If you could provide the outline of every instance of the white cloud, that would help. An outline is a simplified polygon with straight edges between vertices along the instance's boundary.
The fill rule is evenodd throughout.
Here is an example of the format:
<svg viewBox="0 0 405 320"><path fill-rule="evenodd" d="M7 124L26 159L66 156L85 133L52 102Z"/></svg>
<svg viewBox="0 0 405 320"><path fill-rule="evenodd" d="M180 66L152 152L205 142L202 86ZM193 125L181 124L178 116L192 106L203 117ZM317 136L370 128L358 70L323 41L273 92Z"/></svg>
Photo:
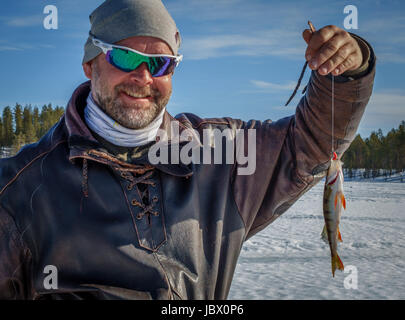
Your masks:
<svg viewBox="0 0 405 320"><path fill-rule="evenodd" d="M302 59L305 51L305 44L300 35L300 32L289 31L278 29L251 32L244 34L222 34L202 36L198 38L184 38L182 50L187 59L197 60L229 56L281 56L290 59Z"/></svg>
<svg viewBox="0 0 405 320"><path fill-rule="evenodd" d="M40 25L43 23L44 16L40 15L30 15L32 16L16 17L8 18L2 20L5 20L5 24L12 27L26 27Z"/></svg>
<svg viewBox="0 0 405 320"><path fill-rule="evenodd" d="M359 131L368 132L381 128L385 131L393 128L397 128L401 120L405 120L405 94L397 92L380 92L376 93L373 93L371 97L360 125Z"/></svg>
<svg viewBox="0 0 405 320"><path fill-rule="evenodd" d="M169 11L175 19L179 17L194 21L211 23L215 21L215 28L218 28L218 23L227 22L232 22L231 27L238 30L260 24L276 24L283 27L295 27L305 25L307 17L321 15L326 16L334 10L329 6L319 6L325 2L320 0L302 1L287 1L283 2L279 1L245 0L187 0L187 3L183 0L166 0L165 4Z"/></svg>
<svg viewBox="0 0 405 320"><path fill-rule="evenodd" d="M360 24L360 35L364 37L374 48L376 55L380 62L385 63L398 63L402 64L405 63L405 58L403 52L405 49L405 18L402 12L395 12L391 11L388 13L379 13L378 17L367 19L364 23Z"/></svg>
<svg viewBox="0 0 405 320"><path fill-rule="evenodd" d="M321 7L312 4L322 2L317 0L310 4L306 2L296 2L292 3L271 1L245 0L188 0L186 5L184 0L168 0L164 3L177 21L184 21L184 25L192 24L192 38L187 34L188 30L184 30L180 22L178 26L183 35L183 42L181 50L188 59L197 60L229 56L277 56L289 59L303 59L306 45L302 37L302 31L307 27L306 22L309 16L323 15L328 16L333 10L329 7Z"/></svg>
<svg viewBox="0 0 405 320"><path fill-rule="evenodd" d="M192 59L206 59L221 56L284 56L290 59L301 58L306 47L302 44L301 31L306 27L306 20L310 17L318 28L330 23L343 27L343 13L344 1L336 1L325 6L324 2L316 0L306 1L287 1L283 2L250 0L188 0L186 6L183 0L167 0L165 3L172 14L181 21L194 22L193 29L198 30L201 35L197 38L184 38L184 47L188 57ZM401 64L405 63L403 52L405 48L405 18L401 10L389 10L390 6L399 9L398 2L389 6L384 3L373 4L376 8L365 15L364 10L360 11L359 29L354 31L371 43L380 62ZM280 37L277 45L267 42L256 44L264 38L257 35L263 28L276 26L277 29L273 31L287 37ZM182 32L181 23L179 27Z"/></svg>
<svg viewBox="0 0 405 320"><path fill-rule="evenodd" d="M405 57L403 53L385 52L378 53L378 51L376 54L379 61L387 63L387 62L392 63L405 63Z"/></svg>
<svg viewBox="0 0 405 320"><path fill-rule="evenodd" d="M386 116L400 118L405 118L405 95L398 93L393 93L387 92L389 93L374 93L371 97L369 103L367 107L367 114L371 115L382 116Z"/></svg>
<svg viewBox="0 0 405 320"><path fill-rule="evenodd" d="M256 87L260 89L268 90L273 91L295 90L296 83L292 81L291 81L287 84L280 84L262 81L256 80L251 80L250 82Z"/></svg>
<svg viewBox="0 0 405 320"><path fill-rule="evenodd" d="M48 49L52 49L56 47L54 45L46 44L37 44L33 45L25 43L16 43L12 45L8 45L7 43L3 45L0 45L0 51L20 51L29 50Z"/></svg>
<svg viewBox="0 0 405 320"><path fill-rule="evenodd" d="M23 49L15 47L11 46L0 46L0 51L20 51Z"/></svg>

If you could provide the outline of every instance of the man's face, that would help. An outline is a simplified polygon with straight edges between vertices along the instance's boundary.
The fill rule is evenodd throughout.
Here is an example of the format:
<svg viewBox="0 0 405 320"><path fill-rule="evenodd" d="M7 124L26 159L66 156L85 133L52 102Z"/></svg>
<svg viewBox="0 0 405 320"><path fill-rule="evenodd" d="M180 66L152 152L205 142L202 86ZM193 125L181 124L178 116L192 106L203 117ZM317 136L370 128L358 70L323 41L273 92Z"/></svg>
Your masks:
<svg viewBox="0 0 405 320"><path fill-rule="evenodd" d="M93 60L83 65L84 72L91 81L91 85L93 98L103 111L120 124L125 127L132 129L140 129L146 127L150 122L154 120L167 104L170 98L172 90L172 74L160 77L152 77L147 67L146 63L142 63L138 68L131 72L127 73L116 68L107 62L103 53ZM169 46L163 41L157 38L142 36L138 36L119 41L117 45L128 47L144 53L153 54L173 54Z"/></svg>

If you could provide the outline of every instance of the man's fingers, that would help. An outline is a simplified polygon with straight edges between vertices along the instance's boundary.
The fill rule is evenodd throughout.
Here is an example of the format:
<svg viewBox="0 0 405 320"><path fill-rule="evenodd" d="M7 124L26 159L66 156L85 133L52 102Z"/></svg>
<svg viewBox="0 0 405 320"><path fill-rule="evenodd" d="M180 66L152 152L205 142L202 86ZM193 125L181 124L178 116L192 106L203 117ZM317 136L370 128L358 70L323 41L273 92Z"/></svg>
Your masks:
<svg viewBox="0 0 405 320"><path fill-rule="evenodd" d="M318 70L318 72L322 75L326 75L333 71L345 61L349 56L349 55L353 53L353 48L350 43L347 43L341 47L335 52L330 57L325 54L321 59L321 62L323 58L324 59ZM328 53L333 51L327 51ZM336 75L335 72L332 74Z"/></svg>
<svg viewBox="0 0 405 320"><path fill-rule="evenodd" d="M355 55L353 54L351 54L339 65L333 70L332 74L336 76L341 74L349 70L352 70L353 68L354 63L355 59Z"/></svg>
<svg viewBox="0 0 405 320"><path fill-rule="evenodd" d="M348 32L342 29L332 25L323 28L316 32L312 32L307 29L303 31L303 37L308 45L305 56L309 66L313 70L318 70L319 74L326 75L332 72L333 75L339 75L349 70L353 70L359 67L362 62L362 53L358 44Z"/></svg>
<svg viewBox="0 0 405 320"><path fill-rule="evenodd" d="M337 34L323 45L318 51L314 61L311 63L314 67L314 62L318 67L318 68L324 64L331 58L336 54L337 54L342 47L346 44L347 44L347 39L339 34ZM342 53L342 54L346 54L345 59L347 56L350 52L345 52L349 50L349 48L345 48Z"/></svg>
<svg viewBox="0 0 405 320"><path fill-rule="evenodd" d="M313 33L308 45L305 56L306 56L307 60L310 60L316 57L316 54L319 49L330 39L334 36L337 30L337 27L333 26L327 26L314 33ZM315 69L317 68L316 66Z"/></svg>
<svg viewBox="0 0 405 320"><path fill-rule="evenodd" d="M309 29L305 29L307 30L304 30L302 35L303 37L303 38L308 45L310 41L310 40L312 37L312 33Z"/></svg>

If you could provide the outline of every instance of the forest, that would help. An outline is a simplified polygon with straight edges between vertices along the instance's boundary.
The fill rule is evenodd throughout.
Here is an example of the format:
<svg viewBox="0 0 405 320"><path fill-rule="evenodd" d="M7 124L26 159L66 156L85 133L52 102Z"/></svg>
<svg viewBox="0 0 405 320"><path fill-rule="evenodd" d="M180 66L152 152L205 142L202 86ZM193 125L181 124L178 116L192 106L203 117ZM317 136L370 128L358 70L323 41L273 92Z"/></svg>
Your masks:
<svg viewBox="0 0 405 320"><path fill-rule="evenodd" d="M8 150L7 155L15 155L23 145L32 143L37 141L58 121L65 111L63 107L56 106L54 109L51 104L45 105L39 111L39 108L29 105L23 106L17 103L14 108L7 106L3 109L0 119L0 147L3 151Z"/></svg>
<svg viewBox="0 0 405 320"><path fill-rule="evenodd" d="M365 168L364 177L367 178L375 177L382 174L386 175L390 175L394 172L399 172L405 170L405 121L401 121L401 122L397 129L393 128L385 135L383 133L381 129L372 132L369 137L364 139L359 135L357 135L347 151L343 154L342 160L349 176L350 176L353 169ZM380 173L382 169L384 173Z"/></svg>

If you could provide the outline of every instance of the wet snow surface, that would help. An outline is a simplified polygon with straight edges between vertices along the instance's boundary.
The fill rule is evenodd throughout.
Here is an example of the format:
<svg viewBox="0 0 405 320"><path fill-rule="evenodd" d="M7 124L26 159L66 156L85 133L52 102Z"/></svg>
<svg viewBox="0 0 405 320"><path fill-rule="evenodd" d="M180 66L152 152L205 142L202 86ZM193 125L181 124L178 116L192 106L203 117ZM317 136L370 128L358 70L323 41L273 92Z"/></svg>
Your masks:
<svg viewBox="0 0 405 320"><path fill-rule="evenodd" d="M355 274L352 269L347 273L337 270L332 278L329 246L319 238L324 224L322 210L323 182L321 182L302 197L286 212L272 224L246 242L241 253L228 299L405 299L405 184L397 183L345 182L344 186L347 203L347 210L343 212L340 228L343 240L338 250L347 272L351 265L357 268L358 289L346 289L344 283L346 277L353 277ZM345 283L354 283L348 278Z"/></svg>

